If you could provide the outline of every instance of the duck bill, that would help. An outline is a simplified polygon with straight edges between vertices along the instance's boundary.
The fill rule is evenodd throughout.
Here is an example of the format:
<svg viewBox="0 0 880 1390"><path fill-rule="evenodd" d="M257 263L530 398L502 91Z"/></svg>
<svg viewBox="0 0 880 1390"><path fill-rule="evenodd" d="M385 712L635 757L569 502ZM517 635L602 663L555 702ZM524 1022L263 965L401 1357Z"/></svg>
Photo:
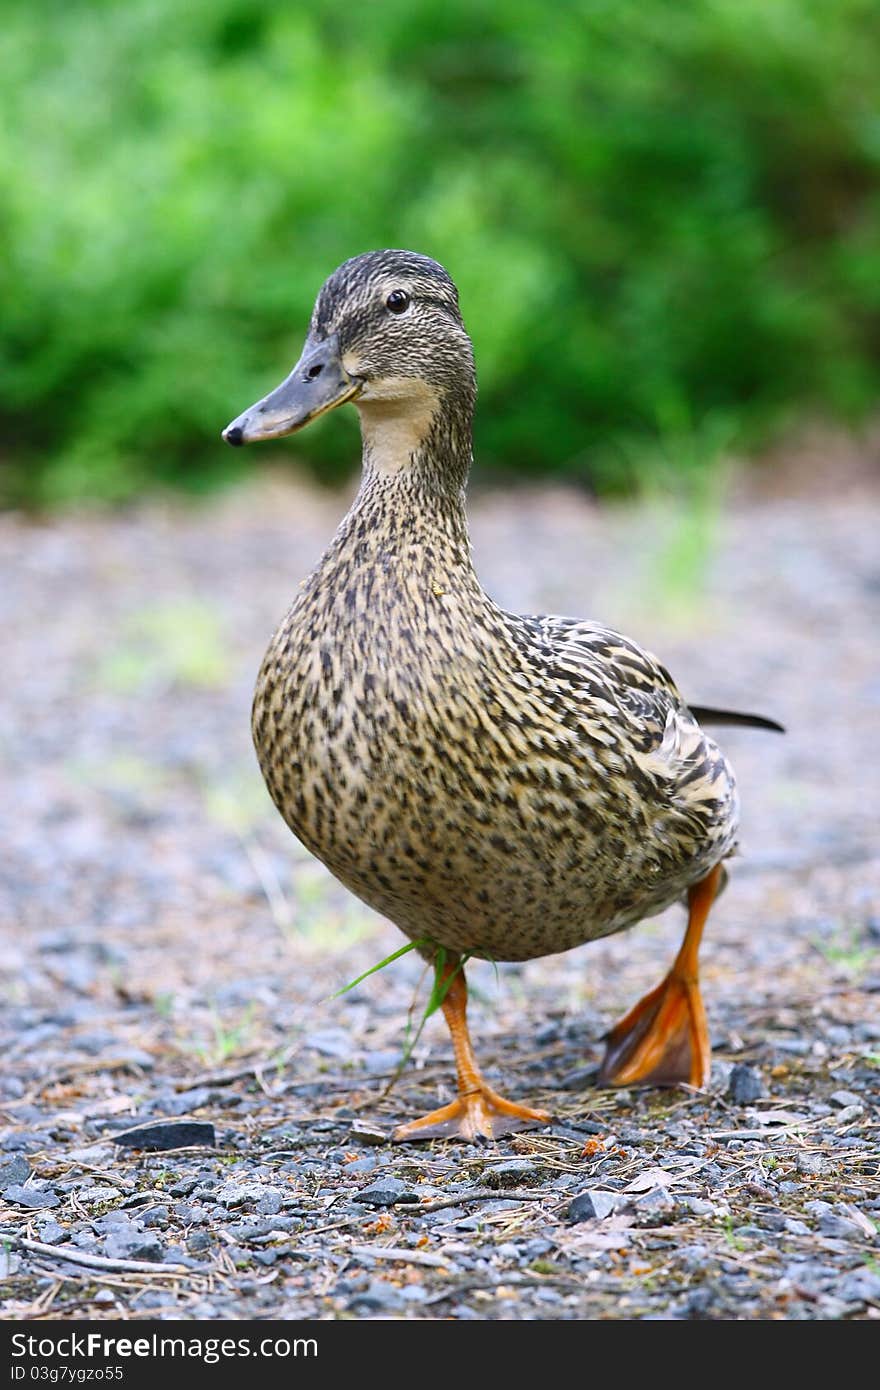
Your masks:
<svg viewBox="0 0 880 1390"><path fill-rule="evenodd" d="M338 341L335 334L316 343L308 340L299 361L287 378L271 393L250 407L232 421L222 433L222 438L233 446L285 437L303 428L315 419L358 395L364 383L348 373L342 364Z"/></svg>

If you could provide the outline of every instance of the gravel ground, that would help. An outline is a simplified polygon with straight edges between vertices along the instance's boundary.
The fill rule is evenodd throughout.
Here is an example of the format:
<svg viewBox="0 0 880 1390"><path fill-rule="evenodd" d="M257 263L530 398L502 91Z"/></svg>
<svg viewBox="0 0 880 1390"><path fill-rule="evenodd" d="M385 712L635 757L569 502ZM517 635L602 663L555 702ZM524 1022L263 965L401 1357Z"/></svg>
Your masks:
<svg viewBox="0 0 880 1390"><path fill-rule="evenodd" d="M251 683L269 633L341 515L341 499L267 477L199 509L155 504L122 515L66 515L46 523L0 518L0 617L5 635L0 730L7 793L0 803L0 1122L0 1314L6 1318L880 1318L880 889L877 628L880 498L867 482L780 498L735 492L719 512L656 506L598 510L584 496L560 490L476 496L471 507L476 557L486 587L514 609L589 614L621 627L659 653L694 701L762 710L787 723L787 737L726 730L743 797L742 854L711 920L702 965L715 1058L709 1091L601 1092L593 1086L603 1031L665 972L680 939L684 916L674 911L623 936L525 966L471 966L473 1039L492 1084L554 1113L554 1123L491 1145L390 1146L390 1127L450 1097L451 1051L441 1020L432 1018L396 1082L407 1016L417 1020L427 990L411 955L338 998L331 994L401 944L397 932L347 895L290 837L263 793L248 740ZM123 1142L126 1130L163 1121L188 1127L157 1132L174 1149L148 1152Z"/></svg>

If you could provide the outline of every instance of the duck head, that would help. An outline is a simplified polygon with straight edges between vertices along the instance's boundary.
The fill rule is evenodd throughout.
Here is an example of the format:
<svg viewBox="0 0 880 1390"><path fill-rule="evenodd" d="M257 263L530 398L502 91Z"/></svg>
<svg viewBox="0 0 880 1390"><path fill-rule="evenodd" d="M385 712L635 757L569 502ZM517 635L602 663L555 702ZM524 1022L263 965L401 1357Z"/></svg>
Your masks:
<svg viewBox="0 0 880 1390"><path fill-rule="evenodd" d="M471 421L476 388L472 347L460 315L456 286L441 265L427 257L401 249L366 253L345 262L329 277L318 295L302 355L293 370L275 390L239 415L221 434L233 446L288 436L343 403L353 401L360 412L365 449L378 465L396 466L424 442L437 415L450 412Z"/></svg>

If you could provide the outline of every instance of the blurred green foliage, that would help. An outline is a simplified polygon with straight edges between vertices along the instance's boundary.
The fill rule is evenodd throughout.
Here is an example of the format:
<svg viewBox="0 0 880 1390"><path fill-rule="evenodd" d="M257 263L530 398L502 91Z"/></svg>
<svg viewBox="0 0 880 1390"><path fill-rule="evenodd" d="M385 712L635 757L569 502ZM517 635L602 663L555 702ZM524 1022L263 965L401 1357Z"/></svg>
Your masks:
<svg viewBox="0 0 880 1390"><path fill-rule="evenodd" d="M284 375L296 357L317 287L343 258L380 245L403 245L438 257L456 278L477 352L481 389L477 446L483 472L573 475L606 490L629 487L662 454L673 468L705 468L723 448L755 441L802 409L856 418L874 403L880 374L880 7L871 0L540 0L383 0L379 2L226 0L6 0L0 32L0 414L5 498L48 503L86 494L118 499L156 482L202 487L254 462L219 443L219 428ZM358 457L353 411L344 411L301 437L294 449L333 479Z"/></svg>

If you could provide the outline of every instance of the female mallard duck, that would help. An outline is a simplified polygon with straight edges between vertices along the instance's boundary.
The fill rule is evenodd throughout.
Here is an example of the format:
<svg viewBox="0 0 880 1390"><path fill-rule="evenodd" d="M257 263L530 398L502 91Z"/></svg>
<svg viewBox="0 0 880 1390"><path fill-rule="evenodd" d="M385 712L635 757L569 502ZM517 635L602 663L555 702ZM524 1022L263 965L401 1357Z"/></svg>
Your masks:
<svg viewBox="0 0 880 1390"><path fill-rule="evenodd" d="M388 249L347 260L320 290L302 357L284 383L229 424L222 437L232 445L283 437L349 400L360 412L363 443L362 487L327 552L302 587L265 655L255 690L253 732L259 762L273 800L290 828L341 882L410 937L445 947L445 1010L458 1070L458 1100L396 1130L396 1139L491 1136L549 1116L501 1098L482 1078L468 1036L462 954L515 962L565 950L632 926L686 895L690 914L683 944L668 976L613 1029L599 1079L607 1084L686 1082L701 1086L709 1073L709 1045L696 968L700 936L736 838L738 805L732 768L697 720L773 725L768 721L686 706L666 670L633 642L591 621L506 613L483 591L472 564L465 510L476 388L472 347L460 314L456 287L440 264L415 253Z"/></svg>

